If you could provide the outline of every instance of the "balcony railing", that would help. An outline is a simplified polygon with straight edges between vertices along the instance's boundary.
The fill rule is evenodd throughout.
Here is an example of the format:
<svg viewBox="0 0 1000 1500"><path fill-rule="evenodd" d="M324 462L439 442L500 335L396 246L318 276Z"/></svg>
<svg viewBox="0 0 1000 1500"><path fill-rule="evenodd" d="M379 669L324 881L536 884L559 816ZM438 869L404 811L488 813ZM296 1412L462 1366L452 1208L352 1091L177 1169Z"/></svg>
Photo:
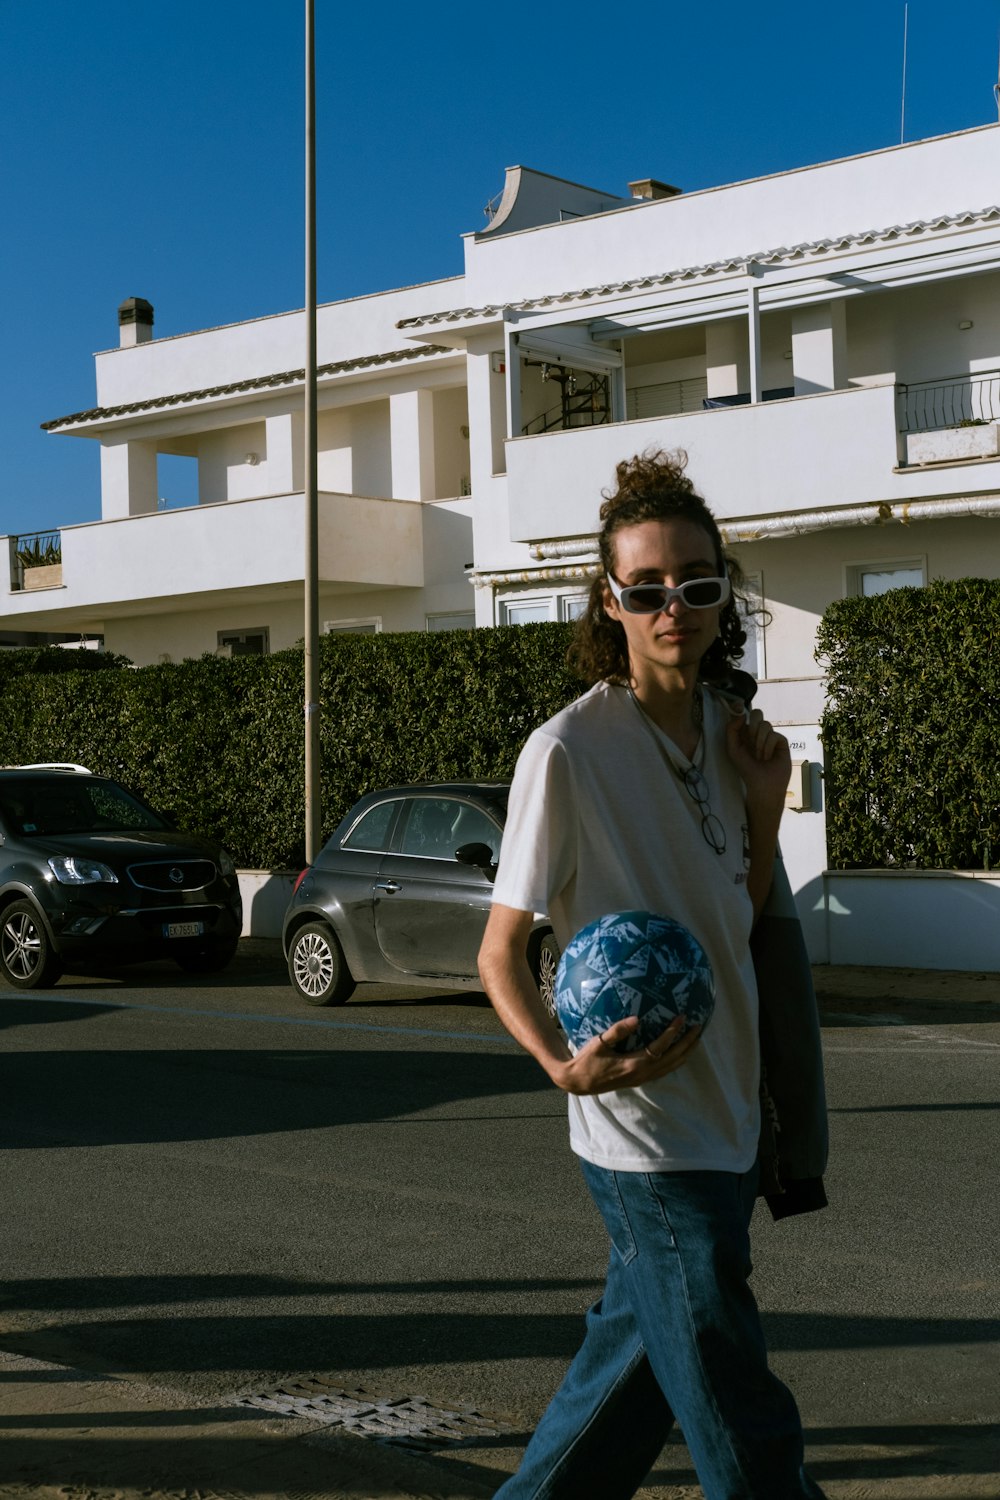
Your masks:
<svg viewBox="0 0 1000 1500"><path fill-rule="evenodd" d="M900 432L907 433L929 431L1000 420L1000 369L946 378L897 385Z"/></svg>
<svg viewBox="0 0 1000 1500"><path fill-rule="evenodd" d="M8 536L11 591L19 591L31 585L25 583L25 575L35 574L36 579L41 575L35 570L60 567L62 559L61 532L50 531ZM62 581L53 575L45 575L53 582Z"/></svg>

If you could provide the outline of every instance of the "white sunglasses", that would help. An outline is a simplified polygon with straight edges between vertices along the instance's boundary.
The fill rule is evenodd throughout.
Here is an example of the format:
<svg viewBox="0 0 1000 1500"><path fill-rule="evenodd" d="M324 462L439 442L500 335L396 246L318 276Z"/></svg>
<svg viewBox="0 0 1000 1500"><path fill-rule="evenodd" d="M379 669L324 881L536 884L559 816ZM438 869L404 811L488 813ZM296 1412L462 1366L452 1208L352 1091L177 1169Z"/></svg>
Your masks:
<svg viewBox="0 0 1000 1500"><path fill-rule="evenodd" d="M729 578L723 577L693 578L674 588L655 582L646 582L622 588L609 572L606 577L613 596L624 611L637 614L654 614L666 610L674 598L678 598L688 608L703 609L721 606L729 599L731 591Z"/></svg>

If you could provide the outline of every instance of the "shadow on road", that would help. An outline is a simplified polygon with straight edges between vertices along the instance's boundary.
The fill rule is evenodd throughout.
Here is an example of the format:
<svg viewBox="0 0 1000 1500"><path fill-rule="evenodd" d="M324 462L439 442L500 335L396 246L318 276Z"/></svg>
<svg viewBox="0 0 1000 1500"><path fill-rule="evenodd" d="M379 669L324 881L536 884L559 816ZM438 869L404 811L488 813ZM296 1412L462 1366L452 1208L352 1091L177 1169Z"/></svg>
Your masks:
<svg viewBox="0 0 1000 1500"><path fill-rule="evenodd" d="M404 1047L381 1046L377 1052L347 1044L355 1034L345 1031L345 1047L306 1051L260 1050L37 1051L9 1053L0 1058L0 1092L8 1119L0 1123L0 1147L48 1146L54 1137L67 1147L203 1140L290 1131L306 1131L407 1116L448 1102L547 1091L551 1085L533 1060L522 1053L442 1050L415 1050L408 1036Z"/></svg>

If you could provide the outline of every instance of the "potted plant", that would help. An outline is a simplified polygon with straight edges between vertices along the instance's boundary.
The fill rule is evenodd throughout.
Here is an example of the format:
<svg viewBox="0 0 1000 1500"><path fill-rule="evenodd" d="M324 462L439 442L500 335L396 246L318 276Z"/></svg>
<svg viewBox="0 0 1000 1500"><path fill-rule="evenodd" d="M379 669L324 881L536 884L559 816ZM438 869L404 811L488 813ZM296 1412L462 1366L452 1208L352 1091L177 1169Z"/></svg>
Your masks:
<svg viewBox="0 0 1000 1500"><path fill-rule="evenodd" d="M62 567L61 544L58 534L44 536L37 536L17 540L16 557L22 574L22 586L26 591L60 586L62 582Z"/></svg>

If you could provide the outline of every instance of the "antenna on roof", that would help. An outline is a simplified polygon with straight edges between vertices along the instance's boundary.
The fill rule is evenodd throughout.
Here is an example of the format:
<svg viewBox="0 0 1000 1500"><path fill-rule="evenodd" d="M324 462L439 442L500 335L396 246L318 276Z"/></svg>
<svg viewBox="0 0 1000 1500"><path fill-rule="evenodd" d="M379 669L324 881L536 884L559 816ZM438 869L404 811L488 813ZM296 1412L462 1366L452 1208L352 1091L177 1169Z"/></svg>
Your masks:
<svg viewBox="0 0 1000 1500"><path fill-rule="evenodd" d="M904 3L903 51L901 105L900 144L903 144L905 137L905 113L906 91L907 57L908 25L908 3Z"/></svg>

